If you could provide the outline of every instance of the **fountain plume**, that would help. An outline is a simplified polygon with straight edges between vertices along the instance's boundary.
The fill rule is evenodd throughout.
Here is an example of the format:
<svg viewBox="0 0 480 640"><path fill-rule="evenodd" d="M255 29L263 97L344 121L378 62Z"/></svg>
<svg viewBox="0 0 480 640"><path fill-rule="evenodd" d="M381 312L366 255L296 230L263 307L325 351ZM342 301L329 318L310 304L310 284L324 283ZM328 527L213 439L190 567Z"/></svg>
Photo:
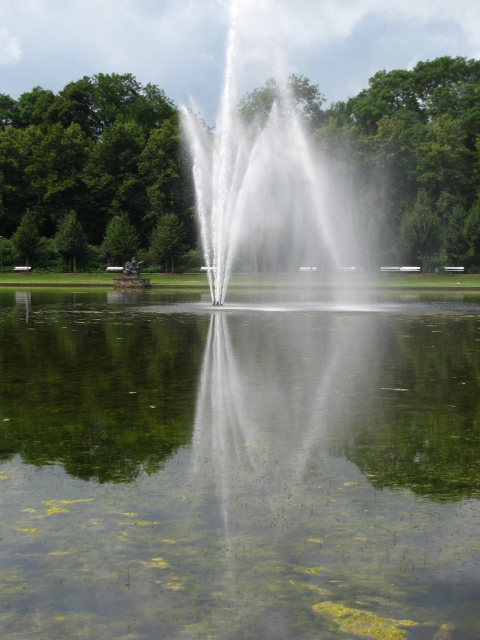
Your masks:
<svg viewBox="0 0 480 640"><path fill-rule="evenodd" d="M223 305L230 276L236 259L249 263L247 269L258 270L259 259L263 270L296 270L306 261L316 265L326 254L331 264L336 261L335 244L326 209L321 172L309 146L300 115L297 111L287 82L277 81L278 95L264 122L244 119L238 109L237 80L241 65L240 17L245 21L245 14L256 10L249 0L234 0L231 5L224 82L215 134L211 135L193 114L183 108L183 126L191 149L199 225L212 302L216 305Z"/></svg>

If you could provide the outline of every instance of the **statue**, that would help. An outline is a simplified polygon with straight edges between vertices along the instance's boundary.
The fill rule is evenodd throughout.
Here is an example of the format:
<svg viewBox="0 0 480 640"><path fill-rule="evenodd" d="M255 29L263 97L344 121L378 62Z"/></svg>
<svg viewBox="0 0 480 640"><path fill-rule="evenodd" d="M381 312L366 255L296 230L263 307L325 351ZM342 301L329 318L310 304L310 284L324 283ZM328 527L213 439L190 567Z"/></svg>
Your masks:
<svg viewBox="0 0 480 640"><path fill-rule="evenodd" d="M133 276L140 277L140 273L143 262L137 262L134 256L131 261L125 263L123 274L125 276Z"/></svg>

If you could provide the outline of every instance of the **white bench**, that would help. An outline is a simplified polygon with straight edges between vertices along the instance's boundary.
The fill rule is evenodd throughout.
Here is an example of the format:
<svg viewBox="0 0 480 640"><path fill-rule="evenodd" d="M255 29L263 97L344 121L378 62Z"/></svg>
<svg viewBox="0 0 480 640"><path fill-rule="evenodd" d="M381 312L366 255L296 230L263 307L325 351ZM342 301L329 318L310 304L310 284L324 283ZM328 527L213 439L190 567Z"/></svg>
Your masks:
<svg viewBox="0 0 480 640"><path fill-rule="evenodd" d="M313 272L317 271L317 267L301 267L300 266L299 271L304 272Z"/></svg>
<svg viewBox="0 0 480 640"><path fill-rule="evenodd" d="M382 273L420 273L421 269L421 267L417 266L411 266L413 267L406 266L404 267L381 267L381 269L380 269Z"/></svg>
<svg viewBox="0 0 480 640"><path fill-rule="evenodd" d="M202 266L201 269L201 271L215 271L216 269L216 267L210 266L211 267L206 266Z"/></svg>
<svg viewBox="0 0 480 640"><path fill-rule="evenodd" d="M111 266L107 266L106 268L106 272L117 272L115 273L123 272L123 267Z"/></svg>
<svg viewBox="0 0 480 640"><path fill-rule="evenodd" d="M14 272L26 272L30 271L32 267L30 266L17 266L13 267L13 269Z"/></svg>
<svg viewBox="0 0 480 640"><path fill-rule="evenodd" d="M338 267L337 270L339 272L354 272L356 271L356 267Z"/></svg>
<svg viewBox="0 0 480 640"><path fill-rule="evenodd" d="M447 272L459 273L463 273L464 271L464 267L444 267L444 271Z"/></svg>

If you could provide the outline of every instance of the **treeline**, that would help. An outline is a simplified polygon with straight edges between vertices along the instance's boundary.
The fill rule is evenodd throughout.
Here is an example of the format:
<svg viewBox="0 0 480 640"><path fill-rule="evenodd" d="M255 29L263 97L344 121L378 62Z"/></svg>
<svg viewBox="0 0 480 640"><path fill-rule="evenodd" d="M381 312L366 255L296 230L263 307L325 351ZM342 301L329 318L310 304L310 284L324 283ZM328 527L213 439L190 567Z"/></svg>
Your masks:
<svg viewBox="0 0 480 640"><path fill-rule="evenodd" d="M171 100L155 85L142 86L131 74L99 74L91 78L85 77L69 84L57 94L38 87L14 100L8 95L0 94L0 233L3 237L3 259L5 265L17 260L35 261L36 266L64 268L78 263L85 268L101 268L107 261L121 263L138 250L151 251L150 261L170 265L196 245L194 194L189 156L181 143L178 110Z"/></svg>
<svg viewBox="0 0 480 640"><path fill-rule="evenodd" d="M372 268L392 261L421 262L428 271L432 260L480 267L480 61L443 57L432 61L419 62L413 70L380 71L369 81L369 87L345 103L338 103L326 110L315 132L316 143L334 159L330 177L340 185L349 184L351 201L356 210L353 222L365 244L361 259L366 266Z"/></svg>
<svg viewBox="0 0 480 640"><path fill-rule="evenodd" d="M107 260L120 263L135 252L153 266L191 268L200 265L195 218L195 200L189 152L181 143L178 109L156 85L141 86L132 75L100 74L68 84L58 95L38 87L14 100L0 93L0 231L6 263L35 257L36 264L70 268L78 261L83 268L102 268ZM418 63L413 70L380 71L370 80L369 87L347 101L326 106L323 94L303 76L293 75L289 78L290 92L307 125L313 148L324 157L332 193L342 193L341 206L332 199L332 215L345 217L345 234L358 239L355 256L349 247L349 259L365 269L375 269L382 264L401 262L422 265L427 271L432 261L480 267L480 61L446 57ZM278 94L279 85L271 79L264 86L243 97L238 107L243 118L263 124Z"/></svg>
<svg viewBox="0 0 480 640"><path fill-rule="evenodd" d="M293 75L288 79L288 91L307 125L313 146L323 158L332 194L328 213L342 219L348 260L367 269L376 269L382 264L403 262L411 264L422 263L425 270L429 269L432 260L480 266L480 61L443 57L432 61L419 62L413 70L379 71L369 82L369 87L347 101L335 103L326 109L324 95L303 76ZM240 103L240 112L248 121L264 122L273 104L279 97L281 86L272 78L262 87L245 96Z"/></svg>

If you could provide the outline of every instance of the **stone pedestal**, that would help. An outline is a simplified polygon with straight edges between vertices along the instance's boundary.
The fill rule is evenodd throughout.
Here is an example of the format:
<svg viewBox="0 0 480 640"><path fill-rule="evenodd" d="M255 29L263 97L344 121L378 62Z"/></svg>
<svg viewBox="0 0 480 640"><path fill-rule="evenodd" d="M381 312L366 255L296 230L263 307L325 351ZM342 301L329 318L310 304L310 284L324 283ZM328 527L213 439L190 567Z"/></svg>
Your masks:
<svg viewBox="0 0 480 640"><path fill-rule="evenodd" d="M146 279L139 276L126 276L124 275L120 278L116 278L113 280L114 288L119 289L145 289L150 287L150 279Z"/></svg>

